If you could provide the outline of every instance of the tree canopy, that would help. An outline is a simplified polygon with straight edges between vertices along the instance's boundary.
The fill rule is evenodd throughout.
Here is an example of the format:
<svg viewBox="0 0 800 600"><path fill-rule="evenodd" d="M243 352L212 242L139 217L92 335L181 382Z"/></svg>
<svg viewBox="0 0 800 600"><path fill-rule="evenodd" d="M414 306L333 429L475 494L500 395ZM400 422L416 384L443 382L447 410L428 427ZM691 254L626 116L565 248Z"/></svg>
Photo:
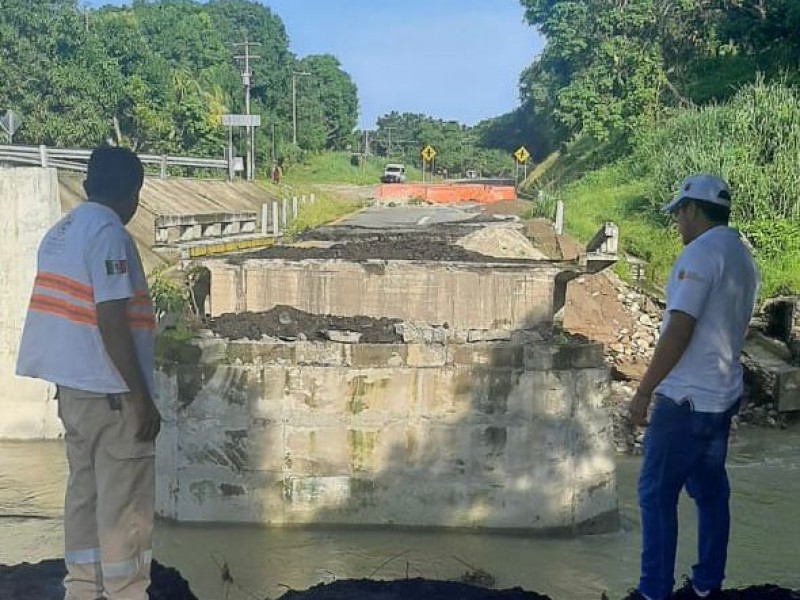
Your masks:
<svg viewBox="0 0 800 600"><path fill-rule="evenodd" d="M521 108L481 126L482 142L493 147L505 147L512 143L527 142L535 158L541 158L575 135L585 135L599 140L630 139L630 135L676 108L699 106L731 98L743 84L754 81L761 73L768 79L797 78L800 61L800 4L795 0L521 0L527 22L544 36L546 43L539 57L520 76Z"/></svg>
<svg viewBox="0 0 800 600"><path fill-rule="evenodd" d="M241 74L243 46L233 44L251 42L251 112L262 115L262 126L257 132L256 148L262 164L271 157L273 146L278 157L292 153L292 71L303 71L312 73L298 88L298 127L302 149L315 151L343 147L355 127L358 111L357 87L335 58L327 55L296 58L289 50L287 34L280 18L260 3L247 0L212 0L206 3L189 0L134 0L130 6L102 8L81 13L74 0L0 0L0 110L12 109L24 118L24 125L13 138L19 143L88 147L105 141L130 146L140 151L221 156L228 136L221 124L221 114L244 112L245 105Z"/></svg>

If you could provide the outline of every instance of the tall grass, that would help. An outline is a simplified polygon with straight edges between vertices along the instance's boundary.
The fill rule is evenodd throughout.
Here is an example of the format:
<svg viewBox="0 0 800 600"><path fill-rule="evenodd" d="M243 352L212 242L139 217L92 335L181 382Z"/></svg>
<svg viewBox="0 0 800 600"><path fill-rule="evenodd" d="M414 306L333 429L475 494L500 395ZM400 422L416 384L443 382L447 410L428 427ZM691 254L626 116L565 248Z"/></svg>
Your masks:
<svg viewBox="0 0 800 600"><path fill-rule="evenodd" d="M643 132L636 141L633 153L634 164L641 165L652 181L652 199L657 206L667 199L682 178L691 173L708 172L719 174L731 184L735 194L733 213L736 220L742 222L775 219L798 221L800 214L800 91L779 83L767 84L760 82L743 87L727 104L682 111L659 127Z"/></svg>
<svg viewBox="0 0 800 600"><path fill-rule="evenodd" d="M664 284L672 264L680 251L680 242L674 229L661 225L637 208L645 201L649 184L646 180L632 177L626 166L618 163L590 172L579 180L558 188L554 194L545 195L543 199L536 202L529 216L544 216L552 218L557 200L565 201L565 230L582 242L587 243L605 221L613 221L619 226L621 250L647 261L645 276L651 287L658 288ZM621 262L616 270L624 278L627 274L626 263Z"/></svg>
<svg viewBox="0 0 800 600"><path fill-rule="evenodd" d="M283 234L289 239L293 239L303 232L337 220L360 209L362 205L357 201L337 198L327 194L316 193L316 200L313 204L307 203L298 207L298 217L290 223Z"/></svg>
<svg viewBox="0 0 800 600"><path fill-rule="evenodd" d="M630 155L620 160L608 160L605 167L592 171L583 171L583 177L571 183L576 165L592 165L580 157L595 157L604 146L596 145L597 151L587 150L585 140L564 149L545 174L539 173L537 187L546 190L557 184L550 200L563 199L566 205L565 224L569 232L584 240L604 221L611 220L618 222L623 249L649 261L648 275L654 285L662 284L681 245L660 208L671 197L680 181L691 173L708 172L719 174L731 184L734 198L732 224L745 234L753 245L762 275L762 296L800 292L800 90L785 84L759 81L744 87L725 104L677 111L662 123L639 132L632 141Z"/></svg>

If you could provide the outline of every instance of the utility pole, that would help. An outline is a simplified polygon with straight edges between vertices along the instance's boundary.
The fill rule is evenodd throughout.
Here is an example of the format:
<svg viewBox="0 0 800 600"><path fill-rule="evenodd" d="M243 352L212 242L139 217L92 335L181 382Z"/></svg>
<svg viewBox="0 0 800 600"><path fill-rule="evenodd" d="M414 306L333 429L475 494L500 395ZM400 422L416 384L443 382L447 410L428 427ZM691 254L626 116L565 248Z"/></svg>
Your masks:
<svg viewBox="0 0 800 600"><path fill-rule="evenodd" d="M273 121L271 125L272 135L272 158L273 164L277 159L276 151L275 132L275 124Z"/></svg>
<svg viewBox="0 0 800 600"><path fill-rule="evenodd" d="M293 115L293 145L298 145L297 138L297 86L296 81L298 76L309 76L312 74L308 72L304 72L292 71L292 93Z"/></svg>
<svg viewBox="0 0 800 600"><path fill-rule="evenodd" d="M233 43L234 48L244 47L244 54L235 56L236 59L243 60L243 70L241 75L244 89L245 99L245 114L250 116L250 93L252 72L250 66L250 61L261 58L259 55L250 54L250 46L261 46L261 43L253 42L249 42L245 34L245 41L241 43ZM247 172L246 176L248 180L253 180L255 176L254 160L255 156L255 128L247 125L246 130L246 148Z"/></svg>
<svg viewBox="0 0 800 600"><path fill-rule="evenodd" d="M388 127L384 127L388 132L388 156L391 157L392 155L392 131L398 127L392 126L386 126Z"/></svg>

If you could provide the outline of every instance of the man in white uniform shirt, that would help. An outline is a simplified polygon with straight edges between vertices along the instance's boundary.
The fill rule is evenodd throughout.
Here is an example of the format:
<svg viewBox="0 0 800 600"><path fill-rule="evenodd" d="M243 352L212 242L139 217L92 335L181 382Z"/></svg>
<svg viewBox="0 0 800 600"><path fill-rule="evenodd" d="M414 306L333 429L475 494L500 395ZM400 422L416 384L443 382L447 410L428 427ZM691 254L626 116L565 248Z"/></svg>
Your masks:
<svg viewBox="0 0 800 600"><path fill-rule="evenodd" d="M656 397L644 443L644 456L638 487L642 532L641 574L639 584L627 597L631 600L664 600L672 595L678 527L677 514L678 498L683 486L695 501L698 514L698 558L689 580L671 598L713 600L720 596L725 572L730 522L729 501L730 489L725 466L731 418L737 412L743 389L743 374L740 357L757 294L759 279L757 269L738 232L728 226L732 198L727 184L717 176L703 174L687 178L665 210L673 216L685 247L674 266L667 287L667 304L661 334L651 363L630 405L630 415L633 425L645 425L651 398Z"/></svg>
<svg viewBox="0 0 800 600"><path fill-rule="evenodd" d="M154 441L160 429L160 415L152 400L153 383L154 314L139 254L125 226L136 212L144 176L142 164L133 152L122 148L97 148L91 155L84 187L89 200L75 208L48 231L39 247L36 278L22 336L16 373L57 384L59 415L64 426L69 471L64 514L66 578L66 600L145 600L150 579L151 545L154 508Z"/></svg>

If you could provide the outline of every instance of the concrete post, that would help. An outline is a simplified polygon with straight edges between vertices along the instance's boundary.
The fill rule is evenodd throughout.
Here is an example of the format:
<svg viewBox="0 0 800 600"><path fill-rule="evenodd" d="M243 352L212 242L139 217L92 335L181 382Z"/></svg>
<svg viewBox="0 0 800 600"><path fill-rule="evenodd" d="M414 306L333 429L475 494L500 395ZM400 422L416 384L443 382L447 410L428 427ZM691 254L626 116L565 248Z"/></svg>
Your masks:
<svg viewBox="0 0 800 600"><path fill-rule="evenodd" d="M283 230L287 227L288 221L288 202L286 198L282 198L282 211L281 218L282 216L281 222Z"/></svg>
<svg viewBox="0 0 800 600"><path fill-rule="evenodd" d="M46 145L39 145L40 163L41 168L48 168L48 158L47 149Z"/></svg>
<svg viewBox="0 0 800 600"><path fill-rule="evenodd" d="M310 197L310 203L313 205L315 203L316 199L315 194L311 194Z"/></svg>
<svg viewBox="0 0 800 600"><path fill-rule="evenodd" d="M167 177L167 156L162 154L160 157L160 179L165 180Z"/></svg>
<svg viewBox="0 0 800 600"><path fill-rule="evenodd" d="M555 232L558 236L563 235L564 221L564 205L563 201L558 200L556 207L555 228Z"/></svg>
<svg viewBox="0 0 800 600"><path fill-rule="evenodd" d="M269 208L267 203L263 203L261 209L262 207L261 214L261 234L265 236L268 231L268 215L269 213L268 208Z"/></svg>
<svg viewBox="0 0 800 600"><path fill-rule="evenodd" d="M298 200L297 196L293 196L292 201L292 220L296 220L298 216Z"/></svg>
<svg viewBox="0 0 800 600"><path fill-rule="evenodd" d="M301 205L304 206L306 205L306 202L307 198L305 194L304 193L301 197Z"/></svg>
<svg viewBox="0 0 800 600"><path fill-rule="evenodd" d="M57 417L56 402L52 401L54 389L44 381L14 376L18 347L36 269L37 247L44 234L61 216L57 170L27 167L14 169L0 169L0 204L3 208L3 217L0 221L0 354L0 388L3 392L0 396L0 439L32 439L57 438L63 430ZM42 146L39 154L46 161L46 149Z"/></svg>
<svg viewBox="0 0 800 600"><path fill-rule="evenodd" d="M274 237L279 235L278 207L279 208L277 201L273 201L272 206L272 223Z"/></svg>

